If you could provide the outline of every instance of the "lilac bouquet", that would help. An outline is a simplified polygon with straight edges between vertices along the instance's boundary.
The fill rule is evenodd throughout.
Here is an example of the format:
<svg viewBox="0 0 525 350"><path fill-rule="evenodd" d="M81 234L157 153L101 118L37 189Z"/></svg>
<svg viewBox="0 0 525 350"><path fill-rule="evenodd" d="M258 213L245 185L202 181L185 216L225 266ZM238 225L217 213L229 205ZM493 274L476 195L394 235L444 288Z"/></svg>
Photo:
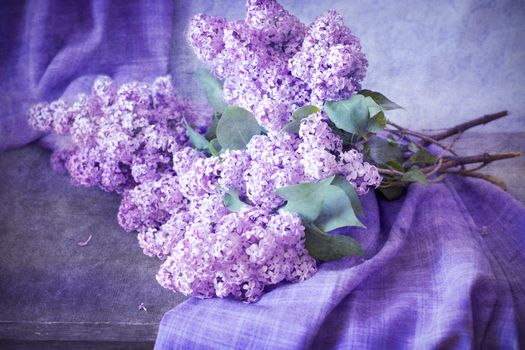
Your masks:
<svg viewBox="0 0 525 350"><path fill-rule="evenodd" d="M100 77L95 81L91 95L82 95L70 103L61 100L36 105L31 109L29 120L36 129L66 135L68 146L53 153L52 164L57 171L69 172L74 184L99 187L123 196L117 219L126 231L137 231L139 243L145 254L157 257L163 261L156 278L162 286L187 295L201 297L233 297L246 302L257 301L267 287L286 281L293 282L304 281L316 272L318 262L363 254L359 244L349 234L334 234L337 229L363 226L358 217L364 215L358 197L377 187L388 199L399 197L404 186L412 182L426 183L475 161L449 157L450 147L437 155L425 149L430 142L440 146L439 138L416 133L387 121L384 111L400 107L379 93L360 89L368 66L359 41L344 24L340 15L330 10L307 27L274 0L248 0L246 20L232 21L200 14L191 20L187 33L188 41L198 57L210 67L211 73L199 72L197 76L213 109L203 107L177 97L170 77L160 77L150 84L133 82L117 87L109 77Z"/></svg>

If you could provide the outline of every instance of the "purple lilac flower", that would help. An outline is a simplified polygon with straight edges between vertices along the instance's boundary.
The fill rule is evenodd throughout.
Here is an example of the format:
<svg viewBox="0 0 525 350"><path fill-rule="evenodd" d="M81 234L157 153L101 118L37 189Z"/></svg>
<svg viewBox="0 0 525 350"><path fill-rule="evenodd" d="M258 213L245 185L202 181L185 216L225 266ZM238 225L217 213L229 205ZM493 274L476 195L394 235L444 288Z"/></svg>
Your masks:
<svg viewBox="0 0 525 350"><path fill-rule="evenodd" d="M200 14L193 17L188 30L188 40L198 57L208 64L216 76L224 80L223 97L228 103L244 107L253 113L261 125L272 131L278 131L290 120L292 111L296 108L308 103L313 103L320 106L327 100L337 100L351 97L359 89L366 72L367 62L361 48L359 41L344 24L341 16L332 10L320 17L307 28L295 17L290 14L275 0L248 0L246 4L247 10L246 20L229 22L221 18L216 18Z"/></svg>
<svg viewBox="0 0 525 350"><path fill-rule="evenodd" d="M303 42L301 50L289 60L289 66L293 75L306 82L312 90L312 103L321 104L325 101L349 98L361 88L360 82L365 76L368 63L361 49L359 39L351 34L350 30L344 25L342 16L333 11L329 11L320 17L308 27L307 34Z"/></svg>
<svg viewBox="0 0 525 350"><path fill-rule="evenodd" d="M75 184L90 186L97 185L105 190L121 193L134 186L148 180L155 180L165 173L172 173L172 154L188 144L184 123L184 119L203 127L210 119L202 115L210 112L200 108L196 108L187 101L177 98L169 76L157 78L152 84L131 82L118 87L109 77L101 76L95 80L91 95L79 95L72 104L59 99L49 104L39 104L30 109L29 116L30 124L40 131L53 131L58 134L70 136L71 142L69 147L53 158L53 166L67 169Z"/></svg>
<svg viewBox="0 0 525 350"><path fill-rule="evenodd" d="M164 174L159 180L151 181L147 181L125 192L123 195L118 214L119 224L128 231L151 227L157 228L168 220L171 213L178 212L184 209L187 205L188 201L182 194L179 188L178 177L170 174Z"/></svg>
<svg viewBox="0 0 525 350"><path fill-rule="evenodd" d="M346 178L353 186L360 196L366 193L370 187L378 188L382 180L377 168L364 160L362 154L354 149L343 151L342 140L336 135L332 131L327 122L327 118L321 113L316 113L302 120L300 128L299 135L302 141L296 150L301 156L301 163L304 168L306 178L310 180L319 180L336 174L340 174Z"/></svg>
<svg viewBox="0 0 525 350"><path fill-rule="evenodd" d="M257 300L262 294L265 287L283 281L299 281L308 278L316 269L315 261L307 254L304 243L304 229L298 217L285 211L274 212L285 200L275 193L276 188L308 181L315 181L336 174L344 175L361 195L370 187L378 185L380 178L376 168L363 161L362 155L355 150L343 151L341 139L331 131L324 114L318 113L303 119L299 134L272 133L252 137L245 150L227 151L216 157L206 158L203 153L187 147L173 153L173 174L168 174L160 180L145 182L124 194L118 220L128 229L139 229L138 241L145 254L165 259L157 276L159 283L165 287L188 295L201 297L230 296L249 302ZM230 212L223 204L224 193L232 188L249 204L238 212ZM170 198L169 192L176 200L169 202L162 198Z"/></svg>
<svg viewBox="0 0 525 350"><path fill-rule="evenodd" d="M188 31L188 41L198 56L210 65L214 74L225 81L223 95L228 103L243 107L253 112L260 124L270 130L278 130L290 119L293 107L302 105L307 102L309 97L308 88L302 81L292 76L287 66L290 58L298 51L305 34L305 27L297 18L291 15L276 1L262 0L249 0L247 4L248 11L246 21L240 20L229 22L223 19L200 15L195 16L191 22ZM276 109L278 111L268 118L266 111ZM265 101L265 107L259 106L261 101Z"/></svg>
<svg viewBox="0 0 525 350"><path fill-rule="evenodd" d="M273 134L255 136L250 140L246 151L251 160L250 166L246 170L244 174L244 180L246 184L246 196L253 203L267 209L272 209L282 204L284 200L274 192L276 188L299 183L304 181L304 170L300 163L300 159L299 155L296 151L299 140L297 136L286 133Z"/></svg>
<svg viewBox="0 0 525 350"><path fill-rule="evenodd" d="M299 135L280 132L295 108L312 102L321 106L326 100L348 98L359 89L367 64L358 41L342 23L342 18L334 12L328 12L307 28L274 0L248 0L246 21L230 21L199 14L192 19L187 36L198 57L211 66L215 75L225 80L223 94L227 102L250 109L269 134L252 137L245 150L224 152L218 156L207 158L204 153L188 147L184 118L197 127L208 125L210 110L177 98L170 77L160 77L151 84L132 82L119 87L108 77L100 77L95 81L91 95L81 95L71 104L61 100L34 106L30 112L30 122L36 129L71 136L71 147L53 153L52 164L57 171L68 171L76 184L94 186L123 194L118 216L119 224L128 231L138 231L138 241L145 254L165 260L157 276L159 283L169 289L197 297L230 296L248 302L257 300L267 286L286 281L303 281L316 272L316 262L307 252L304 242L304 228L298 216L278 209L285 201L274 192L277 188L341 174L362 194L380 184L381 178L376 168L363 160L362 154L355 150L343 150L342 140L332 132L323 113L312 114L301 122ZM224 193L233 189L247 205L237 212L231 212L223 203Z"/></svg>
<svg viewBox="0 0 525 350"><path fill-rule="evenodd" d="M210 297L214 296L225 297L230 295L247 302L253 302L261 296L265 286L285 281L301 281L311 276L316 270L315 260L309 256L304 246L304 229L299 218L287 212L272 214L258 208L246 208L238 212L225 215L214 225L204 222L197 221L189 227L184 238L176 244L170 255L162 265L156 278L162 286L188 295L200 297Z"/></svg>
<svg viewBox="0 0 525 350"><path fill-rule="evenodd" d="M382 179L377 168L374 166L363 160L363 155L356 150L352 149L341 154L341 160L338 171L353 185L359 195L363 195L367 193L371 187L376 188L381 184Z"/></svg>

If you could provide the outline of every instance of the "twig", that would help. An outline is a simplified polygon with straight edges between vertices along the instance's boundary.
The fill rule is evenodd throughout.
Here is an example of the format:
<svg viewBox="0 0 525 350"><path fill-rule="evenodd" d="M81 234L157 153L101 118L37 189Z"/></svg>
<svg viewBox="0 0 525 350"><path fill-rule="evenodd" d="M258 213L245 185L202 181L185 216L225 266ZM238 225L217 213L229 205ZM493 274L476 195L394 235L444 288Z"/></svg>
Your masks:
<svg viewBox="0 0 525 350"><path fill-rule="evenodd" d="M463 134L463 132L458 132L460 133L457 133L451 142L447 145L447 150L448 148L449 152L456 156L458 156L457 152L451 151L451 149L456 143ZM463 165L461 165L461 169L464 170L465 168L465 166Z"/></svg>
<svg viewBox="0 0 525 350"><path fill-rule="evenodd" d="M489 164L490 163L483 163L478 166L474 167L475 168L465 169L464 166L462 170L464 170L466 172L474 172L483 168Z"/></svg>
<svg viewBox="0 0 525 350"><path fill-rule="evenodd" d="M457 170L446 169L442 171L445 173L452 174L456 174L466 176L478 178L485 180L492 183L500 188L505 191L507 190L506 184L500 179L496 177L490 175L477 172L476 172Z"/></svg>
<svg viewBox="0 0 525 350"><path fill-rule="evenodd" d="M390 121L387 123L393 126L399 130L387 129L385 130L395 134L401 137L405 134L415 136L426 142L423 144L419 147L425 147L432 143L444 150L448 151L455 155L458 155L447 146L429 136L419 132L410 130L402 127Z"/></svg>
<svg viewBox="0 0 525 350"><path fill-rule="evenodd" d="M520 152L488 153L470 156L460 156L452 149L463 133L465 131L475 126L485 124L508 115L508 111L502 111L494 114L489 114L455 126L433 135L429 135L421 132L409 130L390 121L387 123L394 128L384 129L406 141L416 143L418 146L423 147L433 144L441 148L443 151L432 164L420 169L425 174L427 178L436 175L433 179L429 179L430 184L443 180L449 174L456 174L484 179L504 189L506 188L503 181L492 176L476 172L478 170L495 161L518 157L522 154ZM391 182L387 183L383 187L396 186L404 183L400 178L404 173L393 168L387 165L382 165L385 167L378 167L379 173L384 176ZM455 137L446 145L439 141L455 135ZM465 165L482 163L468 170ZM408 135L417 138L417 141L407 136Z"/></svg>
<svg viewBox="0 0 525 350"><path fill-rule="evenodd" d="M442 148L446 150L447 146L441 143L435 139L429 136L416 131L413 131L402 127L390 121L387 123L393 126L401 132L401 133L411 135L419 138L429 143L433 143ZM387 129L387 132L388 131L396 133L396 130Z"/></svg>
<svg viewBox="0 0 525 350"><path fill-rule="evenodd" d="M451 142L447 145L447 149L450 150L456 143L463 134L463 132L458 132L460 133L457 133Z"/></svg>
<svg viewBox="0 0 525 350"><path fill-rule="evenodd" d="M486 124L497 119L507 116L508 112L506 110L491 114L486 115L455 126L447 129L440 133L431 136L431 138L438 141L449 137L453 135L464 131L476 126Z"/></svg>
<svg viewBox="0 0 525 350"><path fill-rule="evenodd" d="M450 168L455 166L468 164L479 163L489 163L494 161L508 159L517 157L521 156L521 152L506 152L504 153L486 153L478 155L461 157L451 156L445 157L445 161L442 167L442 169Z"/></svg>
<svg viewBox="0 0 525 350"><path fill-rule="evenodd" d="M429 177L438 172L440 169L443 163L443 157L440 156L436 165L427 175L427 177Z"/></svg>
<svg viewBox="0 0 525 350"><path fill-rule="evenodd" d="M393 169L389 169L381 168L379 167L378 169L379 173L383 175L397 176L401 176L404 174L401 172Z"/></svg>

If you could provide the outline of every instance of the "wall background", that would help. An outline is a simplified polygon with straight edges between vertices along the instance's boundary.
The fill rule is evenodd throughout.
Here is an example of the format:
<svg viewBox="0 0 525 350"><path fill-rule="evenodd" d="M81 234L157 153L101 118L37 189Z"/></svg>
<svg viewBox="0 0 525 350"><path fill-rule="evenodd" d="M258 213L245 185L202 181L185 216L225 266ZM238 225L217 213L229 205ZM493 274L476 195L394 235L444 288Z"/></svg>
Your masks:
<svg viewBox="0 0 525 350"><path fill-rule="evenodd" d="M402 124L419 129L438 128L452 125L477 116L506 109L511 112L511 116L483 127L478 131L525 131L525 0L462 0L421 1L411 0L389 1L365 0L331 0L327 1L309 0L280 0L286 9L297 16L305 23L309 23L325 10L334 9L344 16L346 25L359 37L370 64L364 87L381 92L406 108L406 112L402 111L389 114L391 118ZM245 18L244 0L211 1L207 0L175 0L174 43L170 69L179 88L187 94L202 96L192 79L192 72L201 66L185 41L184 31L191 15L201 12L233 19Z"/></svg>

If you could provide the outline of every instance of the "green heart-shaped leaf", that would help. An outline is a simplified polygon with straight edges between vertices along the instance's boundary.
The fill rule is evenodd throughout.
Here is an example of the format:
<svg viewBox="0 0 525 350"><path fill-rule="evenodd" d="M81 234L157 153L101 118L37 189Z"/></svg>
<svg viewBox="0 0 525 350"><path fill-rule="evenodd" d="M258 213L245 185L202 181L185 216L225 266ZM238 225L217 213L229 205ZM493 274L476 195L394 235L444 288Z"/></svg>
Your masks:
<svg viewBox="0 0 525 350"><path fill-rule="evenodd" d="M387 164L390 162L394 162L401 163L403 160L403 156L396 143L387 140L377 136L372 136L368 141L368 150L367 154L369 158L373 163L378 164Z"/></svg>
<svg viewBox="0 0 525 350"><path fill-rule="evenodd" d="M245 149L252 136L260 134L262 130L257 121L249 111L243 108L234 106L229 106L224 109L224 111L218 122L216 133L218 141L223 148L237 150Z"/></svg>
<svg viewBox="0 0 525 350"><path fill-rule="evenodd" d="M320 214L314 221L315 225L323 231L328 232L338 228L351 226L364 227L364 226L357 218L355 214L351 203L345 192L341 188L331 185L324 189L324 196Z"/></svg>
<svg viewBox="0 0 525 350"><path fill-rule="evenodd" d="M365 97L361 95L354 95L352 98L347 100L333 101L326 102L323 108L330 120L334 123L336 127L352 134L362 134L366 131L366 127L368 123L369 115L369 108Z"/></svg>
<svg viewBox="0 0 525 350"><path fill-rule="evenodd" d="M299 215L304 220L308 222L312 222L320 215L323 204L325 192L334 178L330 176L330 178L317 182L310 182L278 188L275 192L286 200L287 202L283 209Z"/></svg>
<svg viewBox="0 0 525 350"><path fill-rule="evenodd" d="M413 168L408 171L402 176L401 180L407 182L415 182L420 183L426 185L428 184L428 180L425 174L418 168Z"/></svg>
<svg viewBox="0 0 525 350"><path fill-rule="evenodd" d="M355 240L350 237L345 235L325 234L315 227L311 225L307 225L305 231L305 246L311 256L318 260L327 261L336 260L344 257L356 255L363 255L364 253L361 247Z"/></svg>
<svg viewBox="0 0 525 350"><path fill-rule="evenodd" d="M404 108L392 101L382 94L378 92L369 90L361 90L358 94L363 96L370 97L385 110L403 109Z"/></svg>
<svg viewBox="0 0 525 350"><path fill-rule="evenodd" d="M416 153L412 154L408 160L408 163L411 164L419 163L432 164L437 160L436 156L435 156L431 153L425 149L419 149Z"/></svg>
<svg viewBox="0 0 525 350"><path fill-rule="evenodd" d="M360 200L359 201L358 195L353 186L343 177L338 175L334 179L331 184L340 188L345 192L347 196L351 203L352 207L354 211L357 215L364 215Z"/></svg>

